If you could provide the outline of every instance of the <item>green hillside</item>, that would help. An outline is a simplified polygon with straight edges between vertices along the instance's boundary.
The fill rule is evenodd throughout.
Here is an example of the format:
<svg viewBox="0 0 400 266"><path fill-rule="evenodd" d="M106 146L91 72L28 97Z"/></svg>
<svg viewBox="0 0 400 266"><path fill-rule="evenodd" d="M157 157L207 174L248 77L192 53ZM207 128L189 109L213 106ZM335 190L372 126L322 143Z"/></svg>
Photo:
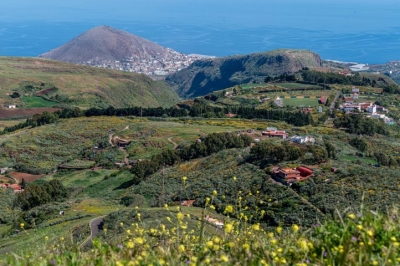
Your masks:
<svg viewBox="0 0 400 266"><path fill-rule="evenodd" d="M30 122L5 131L0 136L0 165L4 172L0 177L0 183L20 183L26 189L20 193L0 188L0 255L0 265L26 264L39 265L59 264L96 265L161 264L180 265L235 265L244 261L251 265L396 265L399 255L397 203L400 199L399 167L400 163L399 125L387 125L381 120L369 118L362 112L351 115L337 109L329 110L329 103L321 113L315 108L305 115L301 108L323 94L331 102L339 92L345 94L351 91L352 84L334 84L329 90L320 85L288 82L275 82L266 84L237 86L228 91L236 94L229 97L222 91L170 108L89 109L85 112L75 109L34 117ZM379 102L390 109L388 115L398 117L400 104L396 88L393 93L367 85L359 87L361 101ZM309 136L315 142L302 144L263 134L267 126L285 130L288 136ZM313 174L300 181L288 182L275 174L277 167L290 171L307 168ZM261 100L268 98L275 99L280 94L292 102L283 108ZM95 242L86 241L90 235L89 222L100 220ZM189 201L194 206L178 208L182 201ZM227 111L238 113L235 118L225 117ZM258 99L258 107L247 103ZM341 97L336 103L344 104Z"/></svg>
<svg viewBox="0 0 400 266"><path fill-rule="evenodd" d="M246 55L240 55L196 61L189 67L171 75L167 76L166 80L171 87L183 98L195 97L208 94L213 91L227 88L232 86L255 81L262 81L268 76L277 76L286 73L293 73L298 71L305 67L318 67L322 66L321 58L316 54L310 51L302 50L279 49L271 51Z"/></svg>
<svg viewBox="0 0 400 266"><path fill-rule="evenodd" d="M61 106L76 106L84 108L95 107L105 107L109 106L120 107L136 106L153 107L161 106L165 107L170 106L178 101L178 96L164 83L160 81L155 81L144 75L83 66L36 58L0 57L0 106L11 103L16 104L19 108ZM44 98L47 102L39 102L35 97ZM14 92L18 93L16 98L11 97Z"/></svg>

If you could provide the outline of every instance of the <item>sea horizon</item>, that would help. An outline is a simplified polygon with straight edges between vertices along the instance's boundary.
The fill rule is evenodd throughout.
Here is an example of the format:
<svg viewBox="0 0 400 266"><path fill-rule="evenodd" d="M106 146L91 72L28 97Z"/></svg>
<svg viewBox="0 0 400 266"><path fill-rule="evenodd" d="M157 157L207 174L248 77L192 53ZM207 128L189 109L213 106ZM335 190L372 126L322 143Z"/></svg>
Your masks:
<svg viewBox="0 0 400 266"><path fill-rule="evenodd" d="M15 16L4 14L0 15L0 56L25 56L34 57L62 45L86 31L97 26L106 25L126 31L182 53L187 54L198 54L218 57L267 51L282 48L310 50L317 53L324 59L371 64L381 64L395 60L400 60L400 56L397 50L400 45L400 30L396 18L400 8L400 3L388 0L381 3L355 1L350 3L340 0L335 4L308 0L304 0L301 5L294 1L288 0L277 1L271 0L271 4L261 3L254 0L244 3L242 1L234 0L229 4L223 1L215 3L210 0L187 2L178 0L167 3L159 0L153 0L148 3L135 3L136 8L129 13L120 7L113 12L106 10L113 5L100 6L96 14L81 12L69 7L57 17L52 13L37 11L41 18L20 14ZM157 3L152 9L148 9L151 2ZM293 8L288 8L288 2L292 3ZM208 10L206 14L200 10ZM74 13L74 17L67 16Z"/></svg>

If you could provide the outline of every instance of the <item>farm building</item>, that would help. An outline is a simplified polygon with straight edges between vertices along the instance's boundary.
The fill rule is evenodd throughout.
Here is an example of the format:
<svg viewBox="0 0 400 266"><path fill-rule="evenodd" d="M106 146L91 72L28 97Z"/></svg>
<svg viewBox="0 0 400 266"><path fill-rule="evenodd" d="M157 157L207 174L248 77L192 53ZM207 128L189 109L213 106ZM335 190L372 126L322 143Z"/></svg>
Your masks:
<svg viewBox="0 0 400 266"><path fill-rule="evenodd" d="M326 103L326 99L323 95L321 98L320 96L319 103L321 104L325 104Z"/></svg>
<svg viewBox="0 0 400 266"><path fill-rule="evenodd" d="M343 97L343 100L347 103L353 103L354 99L353 97Z"/></svg>
<svg viewBox="0 0 400 266"><path fill-rule="evenodd" d="M315 138L311 136L298 136L296 135L290 138L291 141L299 144L308 143L313 143L311 144L315 143Z"/></svg>
<svg viewBox="0 0 400 266"><path fill-rule="evenodd" d="M361 111L361 107L357 104L344 104L343 107L344 111L349 112L356 110Z"/></svg>
<svg viewBox="0 0 400 266"><path fill-rule="evenodd" d="M231 118L236 116L236 114L228 113L224 115L226 116L224 117L228 117Z"/></svg>
<svg viewBox="0 0 400 266"><path fill-rule="evenodd" d="M11 109L15 109L16 107L16 105L14 104L6 104L5 107Z"/></svg>
<svg viewBox="0 0 400 266"><path fill-rule="evenodd" d="M296 168L284 168L276 167L272 169L272 177L283 183L283 184L290 185L293 183L305 180L312 176L313 175L313 171L309 168L304 166L300 166Z"/></svg>
<svg viewBox="0 0 400 266"><path fill-rule="evenodd" d="M186 200L181 202L181 206L192 207L194 202L196 201L194 200Z"/></svg>
<svg viewBox="0 0 400 266"><path fill-rule="evenodd" d="M10 168L6 167L2 168L0 168L0 174L2 174L2 175L6 173Z"/></svg>
<svg viewBox="0 0 400 266"><path fill-rule="evenodd" d="M11 184L7 183L5 184L0 184L0 188L7 189L7 188L12 189L15 193L19 193L23 191L22 187L20 185L16 184Z"/></svg>
<svg viewBox="0 0 400 266"><path fill-rule="evenodd" d="M213 218L208 215L206 215L205 218L206 221L210 223L215 225L216 226L220 228L222 228L224 224L223 221Z"/></svg>
<svg viewBox="0 0 400 266"><path fill-rule="evenodd" d="M263 135L271 137L276 137L284 139L286 139L288 135L285 131L281 130L277 130L277 128L273 127L267 127L266 131L262 131L262 135Z"/></svg>

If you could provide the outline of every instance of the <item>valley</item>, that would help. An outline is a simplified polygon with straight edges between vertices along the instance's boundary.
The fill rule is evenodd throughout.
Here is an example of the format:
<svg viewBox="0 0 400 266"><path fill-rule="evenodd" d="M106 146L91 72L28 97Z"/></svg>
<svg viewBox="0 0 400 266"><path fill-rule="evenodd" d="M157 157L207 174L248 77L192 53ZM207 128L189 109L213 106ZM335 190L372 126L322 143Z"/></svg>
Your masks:
<svg viewBox="0 0 400 266"><path fill-rule="evenodd" d="M304 256L318 266L326 262L353 261L356 253L348 252L345 258L335 251L340 244L354 248L371 242L370 229L375 237L368 252L381 259L379 245L386 247L397 243L397 225L386 231L380 224L393 221L380 213L396 213L393 203L399 200L399 149L400 89L388 76L375 74L353 73L346 75L337 65L328 67L314 61L307 65L307 60L317 56L307 51L305 59L299 58L293 73L263 72L255 80L233 83L220 89L210 86L210 90L195 86L192 95L181 90L181 95L198 97L181 100L166 84L141 75L74 65L41 59L1 58L4 104L15 103L17 108L4 108L5 119L0 122L3 131L0 137L0 194L3 203L0 207L0 254L17 254L23 257L7 256L0 258L0 264L27 263L42 257L45 264L54 260L61 265L79 258L84 265L94 256L104 264L120 261L125 266L133 255L143 264L164 261L174 265L196 260L197 264L233 264L246 260L259 264L283 265L301 263ZM333 232L341 232L342 241L332 236L332 245L323 241ZM29 109L26 120L12 113ZM36 113L40 108L57 108L41 113ZM280 58L275 50L266 57ZM367 255L360 260L367 262L371 258ZM90 236L94 230L97 234L93 241ZM54 101L54 105L47 106L47 101ZM396 251L387 251L393 257ZM368 229L358 229L360 224ZM72 257L58 255L69 253Z"/></svg>

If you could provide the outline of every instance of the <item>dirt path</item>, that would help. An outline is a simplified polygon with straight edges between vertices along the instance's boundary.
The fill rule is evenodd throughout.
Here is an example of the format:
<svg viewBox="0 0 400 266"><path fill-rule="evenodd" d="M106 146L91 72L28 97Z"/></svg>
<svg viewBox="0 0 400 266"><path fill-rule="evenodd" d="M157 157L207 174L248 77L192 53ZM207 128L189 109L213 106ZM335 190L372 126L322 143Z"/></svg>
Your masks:
<svg viewBox="0 0 400 266"><path fill-rule="evenodd" d="M172 137L169 137L168 140L170 142L174 145L174 149L177 149L178 145L178 144L173 141L172 142Z"/></svg>
<svg viewBox="0 0 400 266"><path fill-rule="evenodd" d="M113 133L109 135L109 144L112 146L110 147L114 147L114 145L112 141L114 133Z"/></svg>
<svg viewBox="0 0 400 266"><path fill-rule="evenodd" d="M130 169L132 167L129 163L129 159L127 158L129 158L129 154L126 150L125 148L121 147L119 147L119 150L124 153L125 157L124 158L124 162L126 166Z"/></svg>

